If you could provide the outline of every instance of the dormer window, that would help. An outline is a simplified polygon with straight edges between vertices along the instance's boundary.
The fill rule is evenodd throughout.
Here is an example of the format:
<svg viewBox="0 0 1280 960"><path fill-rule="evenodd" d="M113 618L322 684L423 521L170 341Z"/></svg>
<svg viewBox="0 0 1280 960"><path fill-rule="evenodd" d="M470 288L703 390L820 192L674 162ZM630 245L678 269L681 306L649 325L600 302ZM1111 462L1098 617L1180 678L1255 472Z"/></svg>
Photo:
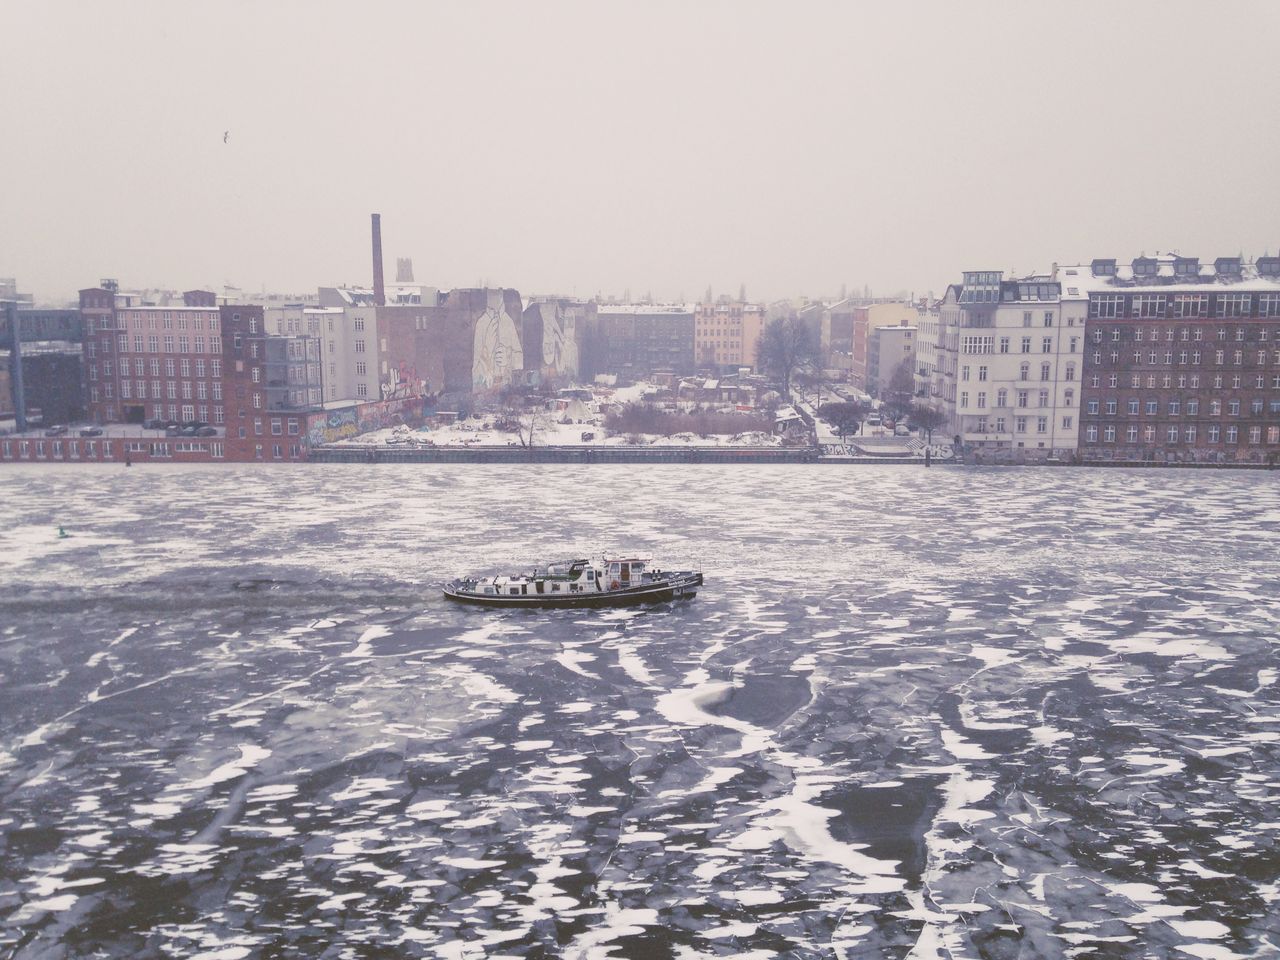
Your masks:
<svg viewBox="0 0 1280 960"><path fill-rule="evenodd" d="M1136 259L1132 263L1132 269L1135 277L1145 277L1154 276L1157 271L1157 262L1150 258L1141 257Z"/></svg>

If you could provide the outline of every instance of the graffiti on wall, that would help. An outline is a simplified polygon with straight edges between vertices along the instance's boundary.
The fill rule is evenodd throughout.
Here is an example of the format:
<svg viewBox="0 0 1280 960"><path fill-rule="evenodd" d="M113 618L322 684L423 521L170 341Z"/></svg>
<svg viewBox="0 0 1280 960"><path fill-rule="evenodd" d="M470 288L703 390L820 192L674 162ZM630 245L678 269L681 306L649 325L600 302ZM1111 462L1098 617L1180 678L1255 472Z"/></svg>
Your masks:
<svg viewBox="0 0 1280 960"><path fill-rule="evenodd" d="M346 408L316 415L309 419L307 437L309 444L314 446L334 442L354 436L358 433L355 408Z"/></svg>
<svg viewBox="0 0 1280 960"><path fill-rule="evenodd" d="M507 312L503 290L490 290L485 311L477 318L475 325L472 380L476 390L488 390L510 384L515 374L524 366L524 356L518 326Z"/></svg>
<svg viewBox="0 0 1280 960"><path fill-rule="evenodd" d="M358 405L355 409L358 432L362 433L399 425L422 417L423 401L418 398L411 398L386 400Z"/></svg>
<svg viewBox="0 0 1280 960"><path fill-rule="evenodd" d="M547 307L543 307L543 373L550 377L576 377L579 369L576 322L574 313L557 306L552 317L546 317Z"/></svg>
<svg viewBox="0 0 1280 960"><path fill-rule="evenodd" d="M427 381L419 375L417 366L402 358L398 363L390 366L387 377L380 386L383 399L402 399L423 396L428 392Z"/></svg>

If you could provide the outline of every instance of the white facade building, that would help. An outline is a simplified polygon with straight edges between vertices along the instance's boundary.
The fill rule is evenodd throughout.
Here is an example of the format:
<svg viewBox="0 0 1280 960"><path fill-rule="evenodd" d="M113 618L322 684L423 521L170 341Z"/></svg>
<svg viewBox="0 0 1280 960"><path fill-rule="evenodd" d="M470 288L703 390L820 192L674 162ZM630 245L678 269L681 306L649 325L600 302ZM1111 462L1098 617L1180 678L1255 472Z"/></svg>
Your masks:
<svg viewBox="0 0 1280 960"><path fill-rule="evenodd" d="M950 433L960 436L969 449L1048 457L1070 455L1077 446L1086 300L1062 298L1062 285L1054 275L1005 280L999 271L965 272L963 283L949 286L939 311L935 368L929 381L933 405L948 415Z"/></svg>

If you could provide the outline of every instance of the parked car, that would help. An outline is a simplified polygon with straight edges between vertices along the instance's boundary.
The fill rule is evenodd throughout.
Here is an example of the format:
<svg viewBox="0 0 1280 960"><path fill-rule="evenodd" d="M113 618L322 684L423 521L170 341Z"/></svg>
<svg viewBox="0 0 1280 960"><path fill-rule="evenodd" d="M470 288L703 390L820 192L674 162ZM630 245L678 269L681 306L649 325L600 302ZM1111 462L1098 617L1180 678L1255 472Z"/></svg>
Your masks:
<svg viewBox="0 0 1280 960"><path fill-rule="evenodd" d="M904 424L898 424L895 429L895 435L900 436L910 436L910 429Z"/></svg>
<svg viewBox="0 0 1280 960"><path fill-rule="evenodd" d="M164 419L152 419L144 422L143 426L145 429L156 430L166 429L167 423Z"/></svg>
<svg viewBox="0 0 1280 960"><path fill-rule="evenodd" d="M56 437L64 435L68 432L68 427L65 425L54 425L45 429L44 434L47 437Z"/></svg>
<svg viewBox="0 0 1280 960"><path fill-rule="evenodd" d="M205 426L197 427L195 432L195 436L200 437L209 437L216 436L218 432L216 428L206 424Z"/></svg>
<svg viewBox="0 0 1280 960"><path fill-rule="evenodd" d="M78 434L82 437L97 437L103 435L103 429L98 426L88 426L80 429Z"/></svg>
<svg viewBox="0 0 1280 960"><path fill-rule="evenodd" d="M170 423L165 428L165 435L168 437L176 437L181 435L182 428L175 424Z"/></svg>

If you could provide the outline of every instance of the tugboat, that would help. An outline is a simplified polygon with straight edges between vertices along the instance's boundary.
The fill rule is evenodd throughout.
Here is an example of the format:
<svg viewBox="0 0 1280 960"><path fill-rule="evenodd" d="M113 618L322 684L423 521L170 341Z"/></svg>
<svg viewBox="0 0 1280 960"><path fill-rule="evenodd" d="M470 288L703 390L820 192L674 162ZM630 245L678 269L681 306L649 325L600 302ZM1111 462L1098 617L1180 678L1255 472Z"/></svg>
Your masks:
<svg viewBox="0 0 1280 960"><path fill-rule="evenodd" d="M579 559L538 568L528 573L481 578L471 577L454 580L444 587L444 595L451 600L478 605L517 608L605 607L654 603L692 598L704 580L700 571L665 571L649 568L649 559L635 556L606 556L599 560Z"/></svg>

